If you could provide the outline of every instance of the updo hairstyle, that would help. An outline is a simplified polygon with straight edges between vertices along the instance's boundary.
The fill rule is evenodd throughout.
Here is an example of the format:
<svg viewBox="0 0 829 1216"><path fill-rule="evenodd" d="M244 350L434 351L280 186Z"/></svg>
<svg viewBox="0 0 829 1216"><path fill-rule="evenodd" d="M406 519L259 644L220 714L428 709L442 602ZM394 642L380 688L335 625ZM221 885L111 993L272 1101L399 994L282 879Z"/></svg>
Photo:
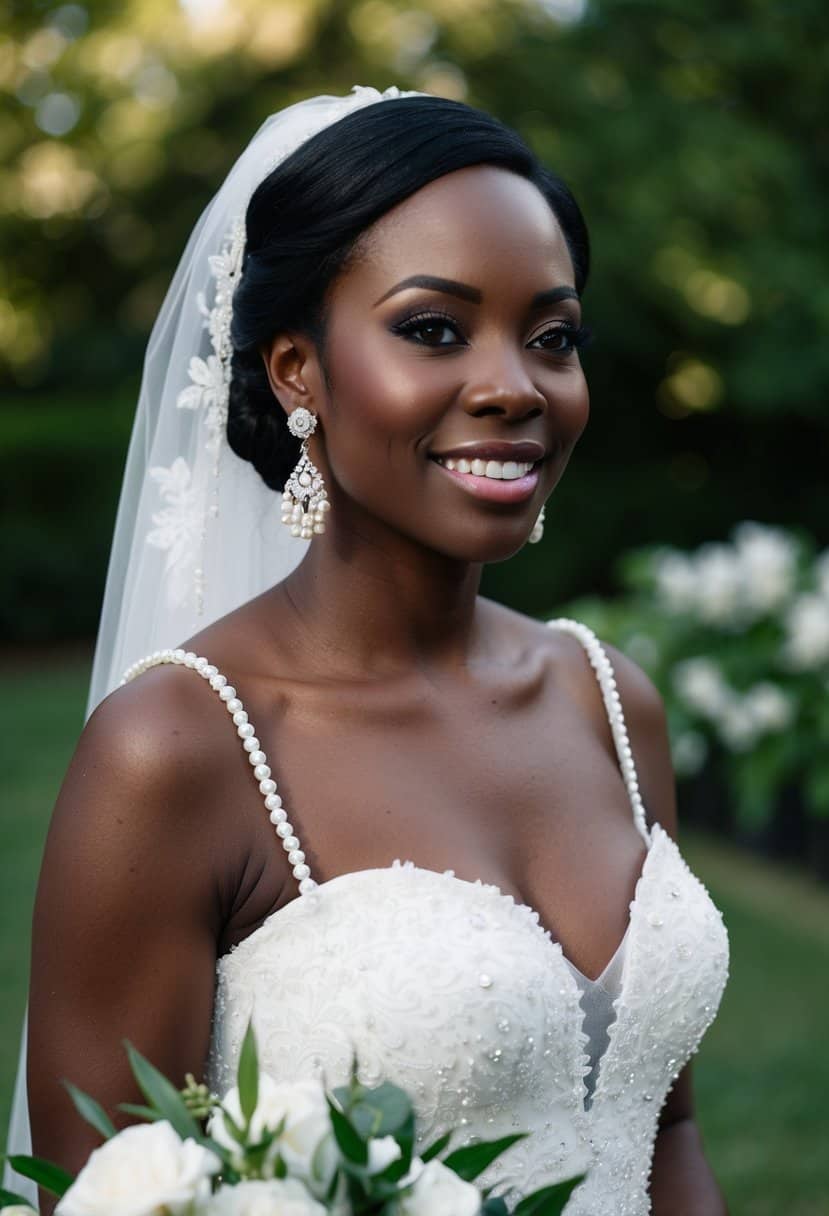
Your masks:
<svg viewBox="0 0 829 1216"><path fill-rule="evenodd" d="M376 102L349 114L310 138L273 170L254 191L246 212L246 250L241 277L234 295L231 335L233 350L227 431L229 444L237 455L251 461L269 487L281 491L299 456L300 444L287 429L286 415L271 390L261 353L262 346L283 329L308 333L324 359L325 298L328 287L344 268L361 235L379 218L434 179L465 167L484 164L505 168L534 183L547 200L562 229L574 267L576 288L581 293L589 270L589 236L580 210L566 185L544 167L518 134L485 112L448 99L421 96Z"/></svg>

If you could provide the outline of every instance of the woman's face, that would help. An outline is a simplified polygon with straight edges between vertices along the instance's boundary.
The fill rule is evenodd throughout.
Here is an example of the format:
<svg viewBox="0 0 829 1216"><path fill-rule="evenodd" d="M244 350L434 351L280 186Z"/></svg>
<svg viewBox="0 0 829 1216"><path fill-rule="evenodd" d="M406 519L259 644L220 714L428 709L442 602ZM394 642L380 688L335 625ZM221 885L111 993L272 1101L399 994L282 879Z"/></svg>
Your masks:
<svg viewBox="0 0 829 1216"><path fill-rule="evenodd" d="M320 415L320 432L311 449L330 485L333 512L346 527L351 513L364 536L366 517L429 548L466 561L495 561L513 555L526 541L541 508L560 477L589 416L588 390L573 340L581 320L572 264L561 229L539 190L525 179L497 167L479 166L456 171L428 185L381 218L364 236L357 256L329 289L325 352L328 386L320 374L312 404Z"/></svg>

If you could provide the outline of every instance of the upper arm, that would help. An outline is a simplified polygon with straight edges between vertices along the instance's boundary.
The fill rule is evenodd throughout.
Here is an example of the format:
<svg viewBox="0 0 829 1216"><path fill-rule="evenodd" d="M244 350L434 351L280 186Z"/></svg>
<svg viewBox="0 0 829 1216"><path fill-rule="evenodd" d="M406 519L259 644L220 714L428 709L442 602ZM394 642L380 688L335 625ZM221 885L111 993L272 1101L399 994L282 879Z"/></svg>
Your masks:
<svg viewBox="0 0 829 1216"><path fill-rule="evenodd" d="M73 1108L60 1079L67 1078L95 1096L113 1115L116 1102L138 1099L121 1040L128 1039L176 1083L188 1070L201 1074L209 1041L217 938L221 925L220 877L216 871L218 825L210 796L217 748L210 736L215 718L205 706L203 683L173 671L153 670L113 694L100 705L84 729L57 799L46 843L34 911L29 1019L28 1087L34 1151L71 1169L79 1168L95 1141Z"/></svg>

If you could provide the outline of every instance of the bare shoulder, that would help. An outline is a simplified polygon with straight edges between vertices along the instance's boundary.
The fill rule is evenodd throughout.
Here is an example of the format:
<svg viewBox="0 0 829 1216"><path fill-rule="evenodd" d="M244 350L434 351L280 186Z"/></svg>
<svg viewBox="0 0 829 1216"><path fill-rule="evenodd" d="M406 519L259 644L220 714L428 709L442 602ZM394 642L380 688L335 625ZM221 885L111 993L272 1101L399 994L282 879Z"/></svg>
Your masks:
<svg viewBox="0 0 829 1216"><path fill-rule="evenodd" d="M657 821L672 835L676 835L677 825L675 789L666 711L662 696L651 678L641 666L616 646L599 637L600 644L611 664L639 779L642 796L650 822ZM590 665L583 642L570 631L507 609L502 609L501 623L523 639L527 647L536 648L549 662L558 682L586 708L600 730L605 728L606 712L596 676Z"/></svg>
<svg viewBox="0 0 829 1216"><path fill-rule="evenodd" d="M146 670L112 692L98 705L85 726L78 747L84 762L91 764L102 777L109 773L120 782L140 785L145 796L152 791L172 792L179 786L209 786L217 767L229 755L227 713L214 692L194 670L177 665L161 664Z"/></svg>
<svg viewBox="0 0 829 1216"><path fill-rule="evenodd" d="M210 910L211 920L225 912L244 862L244 818L228 815L228 807L238 806L250 781L246 759L225 706L207 682L191 669L166 664L148 669L109 694L92 713L81 734L66 773L52 814L43 873L63 875L77 865L97 874L97 882L138 872L157 892L168 883L183 886L183 865L194 902Z"/></svg>

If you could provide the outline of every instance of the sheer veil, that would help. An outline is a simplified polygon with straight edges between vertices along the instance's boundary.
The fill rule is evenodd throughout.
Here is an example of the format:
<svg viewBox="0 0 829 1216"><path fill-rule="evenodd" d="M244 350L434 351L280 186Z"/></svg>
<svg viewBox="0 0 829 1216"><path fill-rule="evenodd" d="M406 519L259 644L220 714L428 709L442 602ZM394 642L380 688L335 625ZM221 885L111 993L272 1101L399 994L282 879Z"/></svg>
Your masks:
<svg viewBox="0 0 829 1216"><path fill-rule="evenodd" d="M280 500L251 467L229 449L225 436L229 372L231 299L244 251L244 217L248 199L260 181L305 140L363 105L415 94L356 86L346 97L318 96L290 106L265 120L194 227L150 337L119 503L85 717L119 684L126 668L149 653L173 646L282 579L298 564L308 543L294 538L280 522ZM8 1154L31 1152L26 1083L26 1021L25 1017L8 1139ZM6 1166L4 1185L37 1206L36 1188Z"/></svg>

